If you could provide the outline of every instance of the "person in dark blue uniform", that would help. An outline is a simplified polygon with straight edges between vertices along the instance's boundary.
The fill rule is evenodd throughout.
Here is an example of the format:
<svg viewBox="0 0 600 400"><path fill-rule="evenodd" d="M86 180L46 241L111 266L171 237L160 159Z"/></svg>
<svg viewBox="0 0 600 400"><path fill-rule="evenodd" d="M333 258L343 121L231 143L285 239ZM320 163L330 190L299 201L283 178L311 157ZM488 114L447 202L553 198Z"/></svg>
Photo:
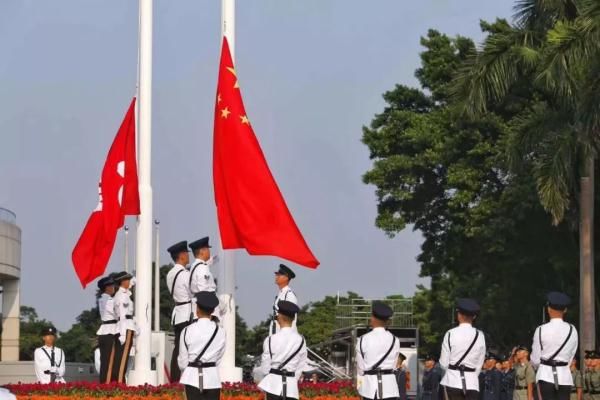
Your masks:
<svg viewBox="0 0 600 400"><path fill-rule="evenodd" d="M432 355L426 355L424 362L424 370L422 380L422 400L440 400L441 398L439 389L440 383L442 376L440 369L436 363L436 358Z"/></svg>
<svg viewBox="0 0 600 400"><path fill-rule="evenodd" d="M407 392L406 388L407 384L407 375L404 363L406 361L406 357L403 353L399 353L399 357L398 357L396 370L394 372L398 386L399 392L399 400L407 400Z"/></svg>
<svg viewBox="0 0 600 400"><path fill-rule="evenodd" d="M512 400L513 396L514 387L515 381L515 375L514 370L512 366L512 353L511 355L502 357L502 368L500 396L500 400Z"/></svg>
<svg viewBox="0 0 600 400"><path fill-rule="evenodd" d="M483 369L480 375L480 400L500 400L501 378L502 378L501 373L496 367L498 360L498 356L492 353L487 353Z"/></svg>

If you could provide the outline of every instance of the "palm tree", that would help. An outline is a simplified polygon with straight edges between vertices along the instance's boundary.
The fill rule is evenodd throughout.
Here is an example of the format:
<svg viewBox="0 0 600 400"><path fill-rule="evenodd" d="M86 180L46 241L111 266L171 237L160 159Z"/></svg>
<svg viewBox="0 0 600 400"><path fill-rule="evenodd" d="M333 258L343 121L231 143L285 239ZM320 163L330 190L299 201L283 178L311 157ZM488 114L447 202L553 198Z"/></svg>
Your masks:
<svg viewBox="0 0 600 400"><path fill-rule="evenodd" d="M578 209L580 245L580 329L582 337L582 350L595 348L594 274L593 255L594 179L594 158L599 145L600 107L597 101L600 85L600 3L596 0L519 0L515 7L516 12L514 25L499 21L493 27L481 50L477 51L458 76L454 88L455 97L469 114L485 113L494 104L510 101L517 87L522 87L525 81L531 90L532 107L518 112L513 124L509 147L509 158L514 169L524 163L531 165L535 175L540 203L551 214L555 225L563 220L566 212Z"/></svg>

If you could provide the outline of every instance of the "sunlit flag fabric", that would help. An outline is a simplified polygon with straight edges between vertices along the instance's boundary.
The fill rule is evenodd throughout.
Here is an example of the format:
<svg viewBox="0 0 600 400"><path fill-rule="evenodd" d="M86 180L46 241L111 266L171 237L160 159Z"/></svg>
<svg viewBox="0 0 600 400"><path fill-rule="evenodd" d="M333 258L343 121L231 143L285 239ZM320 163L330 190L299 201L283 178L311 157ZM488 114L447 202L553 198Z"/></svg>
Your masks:
<svg viewBox="0 0 600 400"><path fill-rule="evenodd" d="M213 162L213 176L218 219L223 249L236 249L245 248L250 255L269 255L279 257L310 268L315 268L320 264L309 248L296 224L272 175L245 111L234 67L227 40L223 39L215 112Z"/></svg>
<svg viewBox="0 0 600 400"><path fill-rule="evenodd" d="M125 215L140 215L140 209L136 158L135 137L135 97L132 101L108 153L102 173L99 185L99 203L89 218L85 227L72 253L72 261L77 275L83 287L104 273L113 250L118 229L123 227Z"/></svg>

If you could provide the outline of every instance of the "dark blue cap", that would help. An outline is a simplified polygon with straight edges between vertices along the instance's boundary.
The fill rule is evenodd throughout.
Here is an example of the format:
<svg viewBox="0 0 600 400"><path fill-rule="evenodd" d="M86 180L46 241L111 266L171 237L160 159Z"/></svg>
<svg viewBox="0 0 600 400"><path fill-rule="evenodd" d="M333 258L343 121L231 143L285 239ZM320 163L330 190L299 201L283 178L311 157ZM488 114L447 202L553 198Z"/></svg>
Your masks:
<svg viewBox="0 0 600 400"><path fill-rule="evenodd" d="M436 362L437 361L437 357L435 355L431 354L427 354L424 359L426 361L432 361Z"/></svg>
<svg viewBox="0 0 600 400"><path fill-rule="evenodd" d="M563 310L571 304L571 300L569 296L561 292L549 292L547 295L547 305L552 308L558 310Z"/></svg>
<svg viewBox="0 0 600 400"><path fill-rule="evenodd" d="M188 246L187 241L181 241L169 247L167 250L171 255L173 257L177 256L179 253L188 251L187 248Z"/></svg>
<svg viewBox="0 0 600 400"><path fill-rule="evenodd" d="M290 268L283 264L280 264L279 266L279 270L274 273L278 275L283 275L287 276L290 280L295 278L296 276L295 274Z"/></svg>
<svg viewBox="0 0 600 400"><path fill-rule="evenodd" d="M467 315L474 315L478 314L480 310L480 306L474 299L468 298L458 298L456 304L456 309L461 313Z"/></svg>
<svg viewBox="0 0 600 400"><path fill-rule="evenodd" d="M115 283L119 283L122 281L126 280L130 280L133 276L127 272L123 271L121 272L119 272L112 275L112 278Z"/></svg>
<svg viewBox="0 0 600 400"><path fill-rule="evenodd" d="M104 277L98 280L97 285L100 290L104 290L107 286L114 285L115 283L112 276L108 275L110 276Z"/></svg>
<svg viewBox="0 0 600 400"><path fill-rule="evenodd" d="M200 239L199 239L189 244L189 248L193 251L203 248L212 248L209 244L209 237L205 237Z"/></svg>
<svg viewBox="0 0 600 400"><path fill-rule="evenodd" d="M379 301L376 301L372 303L372 315L376 318L385 321L389 319L393 316L393 310L388 305L384 303Z"/></svg>
<svg viewBox="0 0 600 400"><path fill-rule="evenodd" d="M281 314L285 315L291 318L294 318L296 314L300 311L299 307L295 304L291 302L287 301L283 300L285 301L279 301L277 305L277 312Z"/></svg>
<svg viewBox="0 0 600 400"><path fill-rule="evenodd" d="M198 307L199 308L205 311L212 312L219 304L219 300L215 293L216 292L202 291L195 295L195 300Z"/></svg>
<svg viewBox="0 0 600 400"><path fill-rule="evenodd" d="M55 330L57 329L52 326L47 326L49 327L44 327L41 331L41 336L45 336L50 335L56 336L57 331Z"/></svg>

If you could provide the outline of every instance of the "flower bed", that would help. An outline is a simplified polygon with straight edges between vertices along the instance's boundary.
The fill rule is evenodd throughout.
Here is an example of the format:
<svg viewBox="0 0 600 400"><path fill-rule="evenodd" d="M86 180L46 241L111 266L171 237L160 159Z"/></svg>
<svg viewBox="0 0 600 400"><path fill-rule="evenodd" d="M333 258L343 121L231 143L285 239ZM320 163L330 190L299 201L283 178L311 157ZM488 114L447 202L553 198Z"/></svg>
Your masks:
<svg viewBox="0 0 600 400"><path fill-rule="evenodd" d="M112 399L139 400L143 399L164 400L183 400L183 388L180 384L157 386L144 386L132 387L120 384L102 384L86 382L74 382L76 383L42 385L38 384L19 384L3 386L16 395L18 400L65 400L84 399L105 400ZM350 381L328 383L300 383L301 400L358 400L358 396ZM265 398L262 392L253 384L241 383L237 384L224 384L221 397L222 400L261 400Z"/></svg>

